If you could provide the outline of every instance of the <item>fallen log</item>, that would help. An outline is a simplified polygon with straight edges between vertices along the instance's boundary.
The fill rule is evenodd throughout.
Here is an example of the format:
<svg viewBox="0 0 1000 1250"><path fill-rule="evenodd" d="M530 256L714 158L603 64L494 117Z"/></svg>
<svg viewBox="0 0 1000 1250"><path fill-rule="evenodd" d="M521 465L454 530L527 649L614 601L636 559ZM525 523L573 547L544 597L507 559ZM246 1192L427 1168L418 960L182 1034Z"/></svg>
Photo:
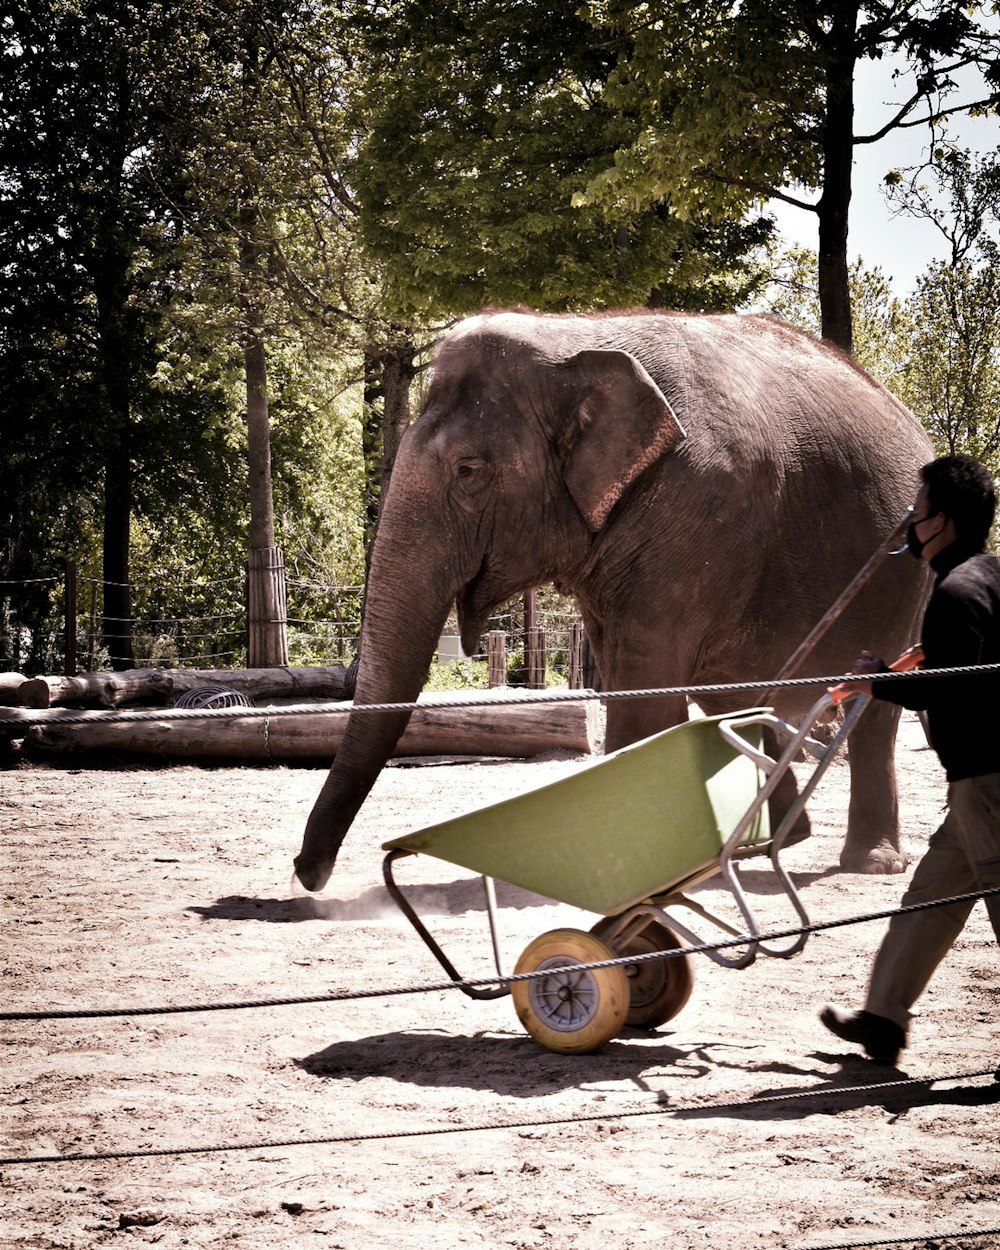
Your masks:
<svg viewBox="0 0 1000 1250"><path fill-rule="evenodd" d="M339 704L335 712L308 708L256 709L253 715L218 710L198 713L174 711L63 711L17 712L0 716L0 732L10 738L23 737L22 752L30 759L69 754L109 753L127 756L154 756L191 760L258 762L330 761L335 755L346 729L348 704ZM508 695L490 699L490 706L438 707L434 703L455 700L456 696L424 696L394 752L396 756L438 755L528 757L552 750L593 752L599 733L599 712L596 700L534 703ZM484 691L467 692L478 701L489 697Z"/></svg>
<svg viewBox="0 0 1000 1250"><path fill-rule="evenodd" d="M20 690L27 679L23 674L12 672L2 672L0 676L0 706L23 706L20 702Z"/></svg>
<svg viewBox="0 0 1000 1250"><path fill-rule="evenodd" d="M74 677L42 676L21 682L18 702L20 706L38 709L60 706L115 708L133 705L168 705L189 690L207 686L224 686L246 695L255 702L284 698L299 700L316 699L343 699L347 697L347 670L343 666L284 668L233 670L144 669L80 674Z"/></svg>

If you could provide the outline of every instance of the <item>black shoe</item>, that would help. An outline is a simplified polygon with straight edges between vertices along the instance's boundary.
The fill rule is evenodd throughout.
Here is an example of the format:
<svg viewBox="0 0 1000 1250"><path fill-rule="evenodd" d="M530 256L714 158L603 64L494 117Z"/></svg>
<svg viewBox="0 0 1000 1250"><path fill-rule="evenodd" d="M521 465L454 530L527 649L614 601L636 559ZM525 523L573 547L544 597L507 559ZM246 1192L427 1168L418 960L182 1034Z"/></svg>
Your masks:
<svg viewBox="0 0 1000 1250"><path fill-rule="evenodd" d="M841 1039L861 1046L870 1059L875 1063L892 1066L896 1064L900 1052L906 1046L906 1035L903 1029L893 1021L866 1011L849 1012L828 1004L820 1013L820 1019L824 1026Z"/></svg>

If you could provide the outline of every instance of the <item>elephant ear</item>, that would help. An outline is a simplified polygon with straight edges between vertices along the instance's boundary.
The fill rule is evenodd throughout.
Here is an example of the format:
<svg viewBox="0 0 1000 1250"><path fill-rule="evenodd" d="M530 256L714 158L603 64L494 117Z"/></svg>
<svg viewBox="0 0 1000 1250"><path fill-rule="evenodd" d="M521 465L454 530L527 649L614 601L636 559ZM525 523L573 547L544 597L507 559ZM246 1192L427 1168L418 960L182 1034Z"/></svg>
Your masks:
<svg viewBox="0 0 1000 1250"><path fill-rule="evenodd" d="M620 350L584 350L564 363L581 387L576 402L576 423L567 433L563 476L571 495L593 532L601 529L621 495L631 482L658 458L673 451L687 435L661 391L637 358Z"/></svg>

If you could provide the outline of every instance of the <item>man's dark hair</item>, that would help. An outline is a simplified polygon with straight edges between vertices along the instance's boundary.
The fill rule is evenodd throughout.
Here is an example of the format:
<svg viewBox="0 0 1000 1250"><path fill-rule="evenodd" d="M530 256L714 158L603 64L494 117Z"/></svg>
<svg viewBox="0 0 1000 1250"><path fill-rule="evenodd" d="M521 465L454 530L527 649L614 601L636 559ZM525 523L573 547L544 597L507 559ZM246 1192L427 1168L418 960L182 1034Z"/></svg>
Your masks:
<svg viewBox="0 0 1000 1250"><path fill-rule="evenodd" d="M927 489L928 504L933 514L940 512L951 518L955 525L959 541L980 551L985 547L996 509L996 496L992 476L983 465L971 457L958 455L941 457L921 468L921 477Z"/></svg>

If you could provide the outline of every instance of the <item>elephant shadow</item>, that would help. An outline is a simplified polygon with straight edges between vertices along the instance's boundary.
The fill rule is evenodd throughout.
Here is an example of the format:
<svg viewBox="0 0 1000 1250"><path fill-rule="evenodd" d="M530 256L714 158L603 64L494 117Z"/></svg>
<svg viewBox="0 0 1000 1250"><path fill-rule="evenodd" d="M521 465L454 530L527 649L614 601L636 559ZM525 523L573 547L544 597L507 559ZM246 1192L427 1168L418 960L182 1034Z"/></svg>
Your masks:
<svg viewBox="0 0 1000 1250"><path fill-rule="evenodd" d="M292 923L316 920L339 921L375 921L385 917L401 915L385 886L371 886L353 898L328 898L297 894L287 898L258 898L236 895L220 898L208 905L192 905L187 910L206 919L242 921L253 920L268 923ZM405 896L420 915L452 916L486 909L483 886L480 878L460 878L445 882L405 886ZM498 880L495 884L497 904L502 908L515 910L552 905L553 900Z"/></svg>
<svg viewBox="0 0 1000 1250"><path fill-rule="evenodd" d="M380 884L367 888L354 897L338 898L293 894L285 898L265 898L234 895L221 898L208 905L191 906L186 910L203 918L242 921L251 920L268 923L292 923L318 920L335 921L373 921L400 914L385 887ZM452 916L487 910L482 879L476 876L429 883L406 883L402 892L420 916ZM494 880L497 905L502 909L519 910L551 906L558 901L501 880ZM747 895L774 896L783 893L783 886L773 871L763 865L759 868L741 867L740 880ZM791 872L789 876L797 889L804 889L816 882L836 875L837 869L829 868L821 871ZM690 893L729 891L721 876L715 875L693 887Z"/></svg>
<svg viewBox="0 0 1000 1250"><path fill-rule="evenodd" d="M746 893L759 896L776 896L786 892L780 879L769 867L749 868L740 866L739 879ZM840 870L833 868L814 871L789 872L789 877L797 890L804 889L817 882L840 875ZM718 874L700 883L689 891L691 894L713 891L728 891L728 887L722 877Z"/></svg>

